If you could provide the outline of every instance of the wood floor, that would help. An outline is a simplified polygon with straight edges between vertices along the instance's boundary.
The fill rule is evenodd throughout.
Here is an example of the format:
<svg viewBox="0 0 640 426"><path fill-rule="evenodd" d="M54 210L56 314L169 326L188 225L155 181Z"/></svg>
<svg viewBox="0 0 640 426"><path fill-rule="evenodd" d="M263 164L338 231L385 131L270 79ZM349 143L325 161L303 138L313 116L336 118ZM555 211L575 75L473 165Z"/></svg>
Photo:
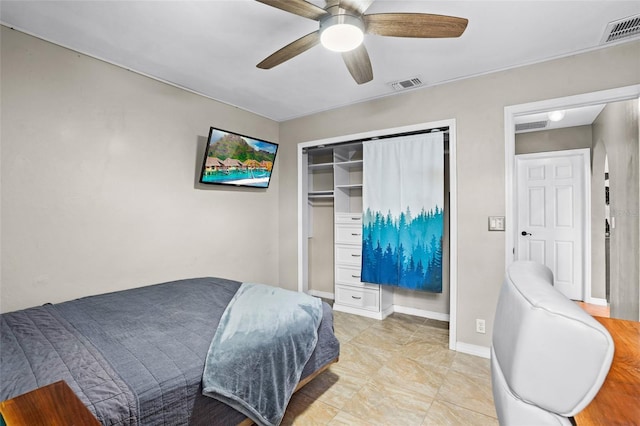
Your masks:
<svg viewBox="0 0 640 426"><path fill-rule="evenodd" d="M597 305L585 303L586 302L577 301L576 303L588 313L593 316L603 317L608 318L610 317L610 308L608 305L606 306Z"/></svg>

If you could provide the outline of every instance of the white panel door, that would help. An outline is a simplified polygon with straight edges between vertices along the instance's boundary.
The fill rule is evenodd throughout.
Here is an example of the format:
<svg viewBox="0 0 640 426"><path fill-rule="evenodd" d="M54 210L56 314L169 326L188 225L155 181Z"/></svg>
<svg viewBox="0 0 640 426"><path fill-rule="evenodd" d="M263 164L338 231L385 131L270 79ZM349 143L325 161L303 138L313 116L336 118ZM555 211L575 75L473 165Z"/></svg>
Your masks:
<svg viewBox="0 0 640 426"><path fill-rule="evenodd" d="M553 271L555 286L570 299L583 301L584 275L584 224L586 207L585 192L585 158L582 153L560 152L516 155L517 191L517 232L516 259L525 260L533 260L546 265Z"/></svg>

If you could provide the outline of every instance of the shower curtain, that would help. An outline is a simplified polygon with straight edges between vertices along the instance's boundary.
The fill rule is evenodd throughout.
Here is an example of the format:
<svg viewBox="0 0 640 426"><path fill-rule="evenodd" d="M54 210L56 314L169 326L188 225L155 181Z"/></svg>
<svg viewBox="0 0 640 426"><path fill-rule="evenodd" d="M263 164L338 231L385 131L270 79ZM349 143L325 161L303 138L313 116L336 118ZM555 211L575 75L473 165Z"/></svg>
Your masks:
<svg viewBox="0 0 640 426"><path fill-rule="evenodd" d="M363 142L363 202L362 281L438 293L442 292L442 247L444 192L444 133L422 133L420 134Z"/></svg>

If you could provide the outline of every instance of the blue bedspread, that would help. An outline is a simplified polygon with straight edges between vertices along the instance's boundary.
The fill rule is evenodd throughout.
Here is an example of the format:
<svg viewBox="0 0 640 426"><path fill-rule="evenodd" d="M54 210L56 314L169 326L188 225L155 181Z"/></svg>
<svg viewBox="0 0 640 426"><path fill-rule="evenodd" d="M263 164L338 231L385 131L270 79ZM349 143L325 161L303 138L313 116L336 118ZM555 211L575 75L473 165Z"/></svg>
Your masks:
<svg viewBox="0 0 640 426"><path fill-rule="evenodd" d="M208 350L224 311L241 286L241 282L209 277L176 281L83 298L67 302L0 314L0 400L8 399L60 380L65 380L103 425L132 426L191 426L236 425L246 418L243 414L219 401L202 395L202 377ZM339 353L339 344L333 332L331 308L324 302L318 344L301 374L303 379L336 359Z"/></svg>
<svg viewBox="0 0 640 426"><path fill-rule="evenodd" d="M138 426L138 402L135 395L97 349L65 319L60 314L52 304L1 315L0 323L0 402L59 380L64 380L104 426Z"/></svg>
<svg viewBox="0 0 640 426"><path fill-rule="evenodd" d="M246 283L241 286L223 314L207 354L203 376L203 394L224 402L249 417L258 424L271 426L280 424L292 394L309 359L318 341L318 329L323 313L322 300L304 294L264 285Z"/></svg>

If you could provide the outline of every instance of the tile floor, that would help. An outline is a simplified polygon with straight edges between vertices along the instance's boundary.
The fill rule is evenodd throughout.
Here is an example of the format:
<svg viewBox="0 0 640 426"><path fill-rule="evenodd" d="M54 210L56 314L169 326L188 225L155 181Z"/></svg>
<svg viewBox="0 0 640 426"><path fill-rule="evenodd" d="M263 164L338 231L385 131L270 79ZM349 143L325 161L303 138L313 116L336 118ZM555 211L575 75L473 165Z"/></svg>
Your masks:
<svg viewBox="0 0 640 426"><path fill-rule="evenodd" d="M384 322L334 311L335 332L341 343L340 361L303 388L293 396L282 424L287 425L475 425L498 425L491 392L489 360L448 350L448 323L400 314L392 314Z"/></svg>

